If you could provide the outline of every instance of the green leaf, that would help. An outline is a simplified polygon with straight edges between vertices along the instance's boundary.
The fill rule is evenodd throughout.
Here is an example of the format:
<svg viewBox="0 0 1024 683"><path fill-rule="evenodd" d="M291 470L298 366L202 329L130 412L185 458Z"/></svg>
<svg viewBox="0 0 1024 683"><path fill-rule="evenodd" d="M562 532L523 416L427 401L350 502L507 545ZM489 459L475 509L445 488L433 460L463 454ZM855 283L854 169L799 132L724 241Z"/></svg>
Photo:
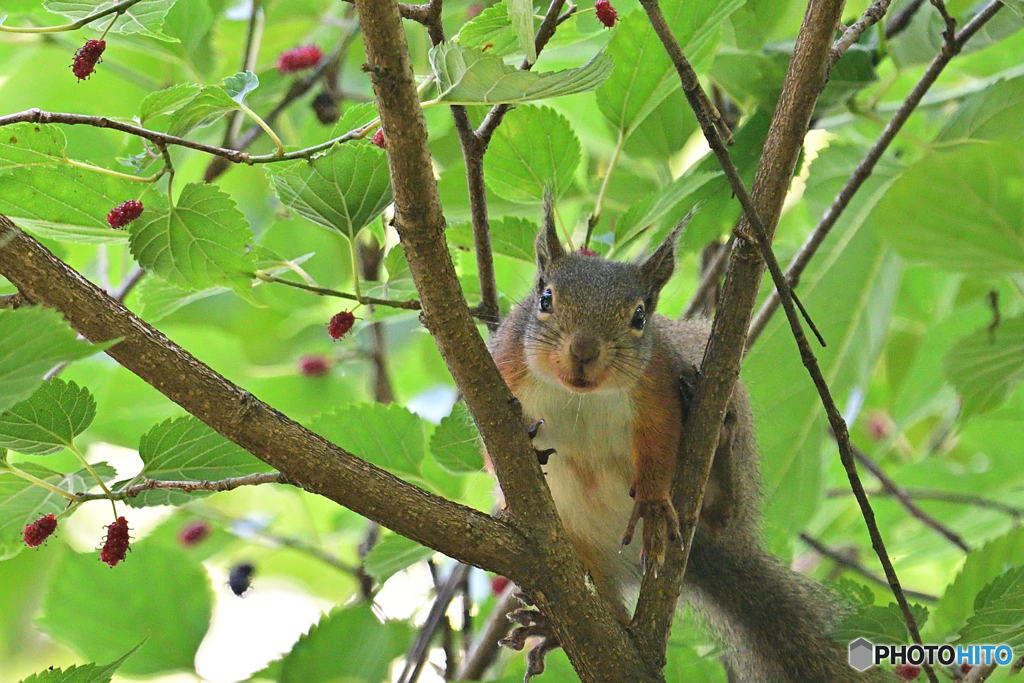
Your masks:
<svg viewBox="0 0 1024 683"><path fill-rule="evenodd" d="M387 677L392 660L404 653L412 641L412 630L408 623L396 621L379 622L370 605L363 604L344 608L337 608L324 617L297 641L290 652L269 667L278 671L274 677L278 683L331 683L340 681L355 683L377 683ZM261 672L253 677L263 677Z"/></svg>
<svg viewBox="0 0 1024 683"><path fill-rule="evenodd" d="M862 605L854 612L842 618L831 635L837 642L846 643L863 637L875 643L898 644L910 643L910 638L901 609L895 602L884 607L875 605ZM928 609L919 605L909 605L919 626L923 626L928 617Z"/></svg>
<svg viewBox="0 0 1024 683"><path fill-rule="evenodd" d="M212 481L274 470L191 415L179 418L167 420L155 426L140 439L139 452L144 464L143 469L132 481L147 479L178 481ZM209 494L208 492L185 493L172 490L145 491L137 497L125 500L132 507L159 505L179 505Z"/></svg>
<svg viewBox="0 0 1024 683"><path fill-rule="evenodd" d="M479 473L484 467L482 452L482 446L477 428L464 404L457 402L449 416L443 418L435 430L430 443L431 453L440 466L453 474Z"/></svg>
<svg viewBox="0 0 1024 683"><path fill-rule="evenodd" d="M1024 180L1024 158L1017 143L960 146L950 151L935 151L908 168L893 185L876 209L873 219L881 234L906 259L953 271L984 277L992 277L1024 270L1024 199L1020 187Z"/></svg>
<svg viewBox="0 0 1024 683"><path fill-rule="evenodd" d="M214 185L192 182L182 189L177 205L164 212L147 213L130 225L130 250L140 265L181 288L196 291L219 285L230 286L242 296L248 296L255 258L248 250L254 238L246 220L232 198Z"/></svg>
<svg viewBox="0 0 1024 683"><path fill-rule="evenodd" d="M1024 566L1011 569L988 584L977 594L974 605L974 612L968 619L957 642L972 644L1004 644L1016 647L1024 644Z"/></svg>
<svg viewBox="0 0 1024 683"><path fill-rule="evenodd" d="M0 561L16 556L25 546L22 535L26 526L45 514L59 514L65 510L68 502L66 498L10 472L0 465ZM20 470L65 491L76 493L87 492L95 483L94 477L84 468L72 474L63 474L30 462L24 462L17 465ZM108 465L100 463L93 466L95 471L106 481L114 476L114 470Z"/></svg>
<svg viewBox="0 0 1024 683"><path fill-rule="evenodd" d="M330 413L314 418L311 426L312 430L360 458L396 473L418 477L422 476L420 465L425 455L425 442L424 425L422 419L405 408L394 404L365 403L342 407Z"/></svg>
<svg viewBox="0 0 1024 683"><path fill-rule="evenodd" d="M532 264L535 262L534 241L539 231L539 227L535 222L519 217L509 216L504 218L490 221L490 233L493 252ZM449 243L470 249L474 248L474 239L471 222L449 226L447 231Z"/></svg>
<svg viewBox="0 0 1024 683"><path fill-rule="evenodd" d="M89 664L72 666L65 670L51 668L45 671L33 674L27 678L22 680L21 683L109 683L113 675L121 666L124 662L142 647L144 642L138 645L120 658L106 665Z"/></svg>
<svg viewBox="0 0 1024 683"><path fill-rule="evenodd" d="M202 86L190 83L181 83L149 94L140 102L139 115L140 122L144 122L155 117L175 111L195 98L202 89Z"/></svg>
<svg viewBox="0 0 1024 683"><path fill-rule="evenodd" d="M418 562L427 560L433 555L434 551L398 534L390 534L385 536L370 550L365 559L365 568L367 572L376 578L379 584L383 584L389 578L396 573L405 569Z"/></svg>
<svg viewBox="0 0 1024 683"><path fill-rule="evenodd" d="M679 78L642 8L636 8L621 20L606 50L615 63L608 80L596 91L599 108L611 125L627 137L670 93L681 88ZM688 59L699 70L703 70L703 63L715 48L721 25L736 9L744 4L744 0L727 0L723 2L692 2L685 0L671 0L661 5L667 21Z"/></svg>
<svg viewBox="0 0 1024 683"><path fill-rule="evenodd" d="M534 35L534 9L532 0L505 0L508 16L515 32L520 49L530 64L536 63L537 57Z"/></svg>
<svg viewBox="0 0 1024 683"><path fill-rule="evenodd" d="M615 225L615 243L617 247L628 245L645 230L657 223L697 190L713 179L722 176L722 172L704 172L694 171L685 174L676 180L634 204L619 218Z"/></svg>
<svg viewBox="0 0 1024 683"><path fill-rule="evenodd" d="M105 661L115 656L148 635L146 642L120 669L121 675L137 677L181 671L193 673L195 655L210 623L213 597L209 575L199 561L183 549L170 544L143 540L133 545L125 562L113 570L98 560L96 553L66 553L58 562L51 576L42 606L43 616L38 619L39 627L60 643L73 649L87 659Z"/></svg>
<svg viewBox="0 0 1024 683"><path fill-rule="evenodd" d="M0 410L5 410L31 395L42 383L44 375L58 363L82 359L106 348L109 344L93 345L77 339L75 333L65 322L57 311L40 307L28 307L14 310L0 310Z"/></svg>
<svg viewBox="0 0 1024 683"><path fill-rule="evenodd" d="M19 453L39 455L54 453L72 445L75 437L85 431L94 419L96 411L95 401L87 388L55 378L46 382L27 399L0 414L0 445Z"/></svg>
<svg viewBox="0 0 1024 683"><path fill-rule="evenodd" d="M386 154L369 143L350 143L336 145L324 155L310 161L299 160L293 163L271 165L268 174L282 203L316 224L338 232L352 240L392 202L392 192Z"/></svg>
<svg viewBox="0 0 1024 683"><path fill-rule="evenodd" d="M364 103L353 103L346 107L331 133L330 138L335 138L362 127L379 116L376 106L371 102Z"/></svg>
<svg viewBox="0 0 1024 683"><path fill-rule="evenodd" d="M120 34L138 34L166 41L175 41L161 32L164 20L171 7L175 4L175 0L142 0L122 12L113 22L110 32ZM48 11L60 14L74 21L118 5L118 0L103 0L99 1L81 0L46 0L43 5ZM100 20L93 25L105 25L107 20Z"/></svg>
<svg viewBox="0 0 1024 683"><path fill-rule="evenodd" d="M998 81L994 84L967 97L946 121L943 127L936 136L935 142L955 142L969 140L995 141L1024 137L1024 121L1020 115L1021 108L1024 107L1024 75L1015 78Z"/></svg>
<svg viewBox="0 0 1024 683"><path fill-rule="evenodd" d="M569 188L580 159L580 145L567 119L549 107L523 106L509 112L495 133L485 155L484 174L487 185L494 193L507 200L522 203L542 202L544 186L550 187L556 198Z"/></svg>
<svg viewBox="0 0 1024 683"><path fill-rule="evenodd" d="M993 329L982 328L958 343L949 353L946 359L946 375L963 399L963 419L993 409L1003 404L1024 377L1024 316L1003 321Z"/></svg>
<svg viewBox="0 0 1024 683"><path fill-rule="evenodd" d="M240 109L239 105L223 87L211 85L203 87L201 91L185 104L176 109L172 115L168 127L168 133L172 135L183 136L195 129L210 125L226 114Z"/></svg>
<svg viewBox="0 0 1024 683"><path fill-rule="evenodd" d="M504 63L500 57L485 53L477 48L468 48L452 41L440 43L430 50L431 65L438 82L439 94L436 100L452 104L475 104L522 103L595 90L612 72L612 60L601 52L581 67L555 72L521 71Z"/></svg>
<svg viewBox="0 0 1024 683"><path fill-rule="evenodd" d="M249 71L236 73L223 79L223 88L227 95L235 102L240 105L244 104L245 97L259 86L259 79L253 72Z"/></svg>
<svg viewBox="0 0 1024 683"><path fill-rule="evenodd" d="M462 26L455 40L465 48L478 48L482 51L494 55L503 56L515 50L518 45L518 40L515 32L510 29L512 22L510 18L506 1L503 0L485 9L477 16Z"/></svg>
<svg viewBox="0 0 1024 683"><path fill-rule="evenodd" d="M158 278L148 277L134 290L141 306L141 314L149 323L154 323L190 304L231 290L224 287L214 287L196 291L192 291L180 288Z"/></svg>

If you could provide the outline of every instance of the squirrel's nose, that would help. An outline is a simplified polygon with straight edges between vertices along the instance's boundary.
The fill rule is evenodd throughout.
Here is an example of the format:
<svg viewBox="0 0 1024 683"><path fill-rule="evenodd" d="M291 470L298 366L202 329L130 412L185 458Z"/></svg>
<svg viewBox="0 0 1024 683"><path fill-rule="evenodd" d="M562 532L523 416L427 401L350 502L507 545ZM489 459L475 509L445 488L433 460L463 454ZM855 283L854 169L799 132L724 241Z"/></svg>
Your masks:
<svg viewBox="0 0 1024 683"><path fill-rule="evenodd" d="M570 343L570 353L577 362L582 365L586 364L598 358L600 354L600 348L597 340L592 337L586 336L581 337L577 337Z"/></svg>

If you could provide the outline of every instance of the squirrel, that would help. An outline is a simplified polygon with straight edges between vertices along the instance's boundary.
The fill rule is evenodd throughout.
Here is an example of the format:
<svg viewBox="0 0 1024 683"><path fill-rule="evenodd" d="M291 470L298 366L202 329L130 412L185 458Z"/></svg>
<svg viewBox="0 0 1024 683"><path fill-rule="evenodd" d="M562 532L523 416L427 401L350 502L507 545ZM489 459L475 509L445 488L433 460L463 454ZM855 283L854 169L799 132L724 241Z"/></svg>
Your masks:
<svg viewBox="0 0 1024 683"><path fill-rule="evenodd" d="M674 272L676 244L685 219L645 261L624 263L564 250L555 227L550 196L546 194L543 226L535 242L537 273L532 292L515 306L488 342L504 380L520 403L560 518L596 589L628 628L627 596L636 595L643 573L663 561L666 540L678 542L679 522L670 498L689 397L711 329L704 321L674 320L655 313L660 292ZM723 424L684 581L682 600L692 605L726 646L725 664L733 683L828 683L878 680L848 666L846 649L827 635L840 607L827 588L793 572L761 546L760 473L753 417L744 386L737 382ZM642 550L629 543L639 520L643 527Z"/></svg>

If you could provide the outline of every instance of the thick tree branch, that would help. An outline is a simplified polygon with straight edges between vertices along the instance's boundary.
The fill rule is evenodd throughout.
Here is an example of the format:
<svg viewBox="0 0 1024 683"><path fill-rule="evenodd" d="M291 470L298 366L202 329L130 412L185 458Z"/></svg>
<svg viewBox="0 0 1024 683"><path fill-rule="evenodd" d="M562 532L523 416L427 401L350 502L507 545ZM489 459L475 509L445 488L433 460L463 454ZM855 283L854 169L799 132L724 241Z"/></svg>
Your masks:
<svg viewBox="0 0 1024 683"><path fill-rule="evenodd" d="M424 319L475 420L495 468L507 502L510 521L534 542L538 562L525 553L518 558L518 578L505 574L527 589L553 624L559 638L582 681L657 681L659 675L649 670L603 600L587 587L581 562L569 544L527 436L521 409L502 379L469 314L445 241L445 224L427 141L427 135L398 6L393 0L356 0L368 61L364 68L372 78L385 136L395 204L395 225L404 247L423 308Z"/></svg>
<svg viewBox="0 0 1024 683"><path fill-rule="evenodd" d="M968 22L959 33L951 50L944 45L892 118L888 121L879 137L855 169L798 252L786 270L786 277L792 289L798 285L801 275L855 195L870 176L876 165L925 95L951 60L963 47L1003 6L1001 0L994 0ZM778 308L780 302L778 292L773 291L759 310L750 327L747 342L748 350L757 340Z"/></svg>
<svg viewBox="0 0 1024 683"><path fill-rule="evenodd" d="M532 556L522 537L508 525L482 513L428 493L364 461L311 432L212 370L112 299L4 217L0 215L0 272L33 302L59 309L79 333L94 343L119 339L106 353L207 425L281 472L290 482L326 497L409 538L462 561L513 576L522 575L524 565L518 558Z"/></svg>

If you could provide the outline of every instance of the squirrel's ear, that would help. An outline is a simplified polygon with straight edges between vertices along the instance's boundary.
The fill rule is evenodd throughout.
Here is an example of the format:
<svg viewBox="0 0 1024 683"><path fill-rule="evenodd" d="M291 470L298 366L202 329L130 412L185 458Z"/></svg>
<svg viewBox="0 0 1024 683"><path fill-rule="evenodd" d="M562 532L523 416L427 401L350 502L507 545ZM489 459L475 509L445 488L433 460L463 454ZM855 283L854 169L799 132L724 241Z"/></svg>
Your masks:
<svg viewBox="0 0 1024 683"><path fill-rule="evenodd" d="M543 209L544 213L542 228L535 241L536 258L539 272L543 272L552 264L563 258L566 254L556 230L553 206L553 199L549 188L545 187Z"/></svg>
<svg viewBox="0 0 1024 683"><path fill-rule="evenodd" d="M675 254L679 237L682 231L699 208L699 204L691 209L686 215L671 231L654 253L641 264L641 273L643 281L647 289L649 302L653 306L661 290L671 277L675 267Z"/></svg>

